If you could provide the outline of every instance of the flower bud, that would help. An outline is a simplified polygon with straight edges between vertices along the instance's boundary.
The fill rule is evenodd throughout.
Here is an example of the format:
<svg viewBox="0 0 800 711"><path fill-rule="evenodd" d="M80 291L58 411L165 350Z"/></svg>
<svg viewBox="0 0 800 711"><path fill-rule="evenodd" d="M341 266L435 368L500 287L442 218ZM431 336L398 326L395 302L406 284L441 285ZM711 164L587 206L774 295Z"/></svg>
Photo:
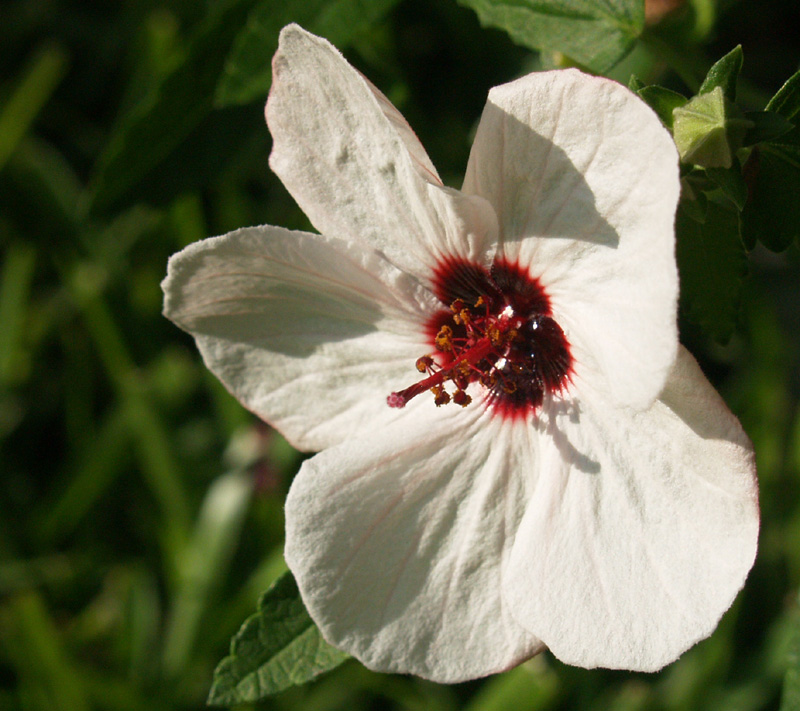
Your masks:
<svg viewBox="0 0 800 711"><path fill-rule="evenodd" d="M725 97L721 86L717 86L712 91L693 97L686 105L673 109L673 135L682 162L707 167L717 167L730 168L736 151L741 147L746 130L753 123L746 119L738 107Z"/></svg>

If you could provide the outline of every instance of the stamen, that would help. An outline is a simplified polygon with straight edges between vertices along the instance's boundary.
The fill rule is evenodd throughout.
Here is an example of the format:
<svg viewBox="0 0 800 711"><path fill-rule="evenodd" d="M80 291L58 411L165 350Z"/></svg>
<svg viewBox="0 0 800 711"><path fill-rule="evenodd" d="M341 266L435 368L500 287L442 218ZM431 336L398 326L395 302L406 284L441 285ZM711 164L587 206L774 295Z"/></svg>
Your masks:
<svg viewBox="0 0 800 711"><path fill-rule="evenodd" d="M438 349L445 352L451 352L453 349L453 345L452 340L453 332L451 328L445 325L443 325L439 331L435 339L435 343Z"/></svg>
<svg viewBox="0 0 800 711"><path fill-rule="evenodd" d="M465 407L472 402L472 398L462 389L458 389L452 397L452 401L456 404L460 405L461 407Z"/></svg>
<svg viewBox="0 0 800 711"><path fill-rule="evenodd" d="M424 373L429 372L434 363L433 359L429 356L423 356L418 358L416 362L416 368L420 373Z"/></svg>
<svg viewBox="0 0 800 711"><path fill-rule="evenodd" d="M431 390L437 407L452 402L462 407L468 406L473 399L466 391L473 382L488 390L488 402L494 410L515 418L535 411L541 404L545 393L559 393L570 378L572 359L564 333L551 316L549 299L537 280L530 277L526 270L504 261L496 261L490 270L465 260L445 260L435 274L434 292L449 309L437 312L430 320L431 340L436 352L416 359L417 372L426 376L416 383L387 397L387 405L399 408L421 393ZM447 382L453 383L453 389L447 392Z"/></svg>

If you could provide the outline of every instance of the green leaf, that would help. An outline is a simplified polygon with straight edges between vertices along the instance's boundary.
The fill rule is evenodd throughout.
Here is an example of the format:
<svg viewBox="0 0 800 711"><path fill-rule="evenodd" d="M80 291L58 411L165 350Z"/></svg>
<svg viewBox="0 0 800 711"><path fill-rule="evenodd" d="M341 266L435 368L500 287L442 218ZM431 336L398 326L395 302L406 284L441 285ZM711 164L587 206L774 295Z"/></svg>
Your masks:
<svg viewBox="0 0 800 711"><path fill-rule="evenodd" d="M736 85L743 61L743 56L741 44L715 63L710 69L697 94L703 94L711 92L717 87L721 87L724 95L729 101L735 101L736 95Z"/></svg>
<svg viewBox="0 0 800 711"><path fill-rule="evenodd" d="M637 75L631 74L630 78L627 85L629 90L636 93L645 88L645 85Z"/></svg>
<svg viewBox="0 0 800 711"><path fill-rule="evenodd" d="M766 143L754 149L745 168L745 175L749 177L750 195L742 215L744 240L749 244L757 240L773 251L782 251L800 236L800 187L800 147Z"/></svg>
<svg viewBox="0 0 800 711"><path fill-rule="evenodd" d="M163 667L167 675L176 679L189 661L199 633L211 595L217 589L227 573L231 557L237 545L253 491L252 478L240 471L234 471L217 478L210 487L204 501L191 539L180 555L180 568L171 617L165 633Z"/></svg>
<svg viewBox="0 0 800 711"><path fill-rule="evenodd" d="M740 303L741 285L747 269L746 255L739 229L739 217L736 211L709 200L704 224L695 221L683 206L679 206L676 221L677 243L677 257L681 281L681 300L683 308L690 319L705 329L712 337L721 342L727 341L734 331Z"/></svg>
<svg viewBox="0 0 800 711"><path fill-rule="evenodd" d="M299 0L277 3L272 0L263 0L253 8L244 27L237 36L216 90L215 103L221 107L258 100L265 101L271 78L271 58L277 48L278 36L281 28L292 22L297 22L310 31L326 38L341 49L347 46L353 38L379 20L396 4L398 0Z"/></svg>
<svg viewBox="0 0 800 711"><path fill-rule="evenodd" d="M0 169L2 169L11 154L30 127L36 116L49 99L66 73L67 55L59 45L50 44L39 49L11 95L0 110Z"/></svg>
<svg viewBox="0 0 800 711"><path fill-rule="evenodd" d="M800 113L800 69L781 87L767 105L766 110L778 113L786 118L790 120L795 117Z"/></svg>
<svg viewBox="0 0 800 711"><path fill-rule="evenodd" d="M303 606L295 580L290 573L286 573L265 593L259 603L258 612L246 621L231 643L231 654L220 662L216 669L208 701L212 705L229 705L254 702L293 686L308 682L319 674L334 668L346 660L349 656L326 643Z"/></svg>
<svg viewBox="0 0 800 711"><path fill-rule="evenodd" d="M125 202L142 197L138 192L150 183L163 184L162 169L178 171L191 182L198 180L197 165L185 166L187 157L196 157L198 141L194 147L186 149L185 143L200 130L211 113L214 92L229 48L236 34L243 24L249 4L246 0L229 0L215 6L193 38L183 61L176 65L153 91L122 119L99 162L93 177L94 193L90 207L93 212L113 210ZM169 193L159 196L166 202L185 187L178 182L170 183ZM241 131L223 131L220 136L240 140ZM216 162L203 174L211 174L218 166ZM223 152L216 150L217 161ZM218 130L212 135L220 135Z"/></svg>
<svg viewBox="0 0 800 711"><path fill-rule="evenodd" d="M31 286L36 265L37 254L32 246L19 242L12 242L6 249L2 266L0 270L0 331L3 335L0 345L0 388L4 388L17 379L17 363L22 360L24 345L25 321L30 305Z"/></svg>
<svg viewBox="0 0 800 711"><path fill-rule="evenodd" d="M800 71L797 71L779 90L767 105L766 110L794 124L792 129L756 147L745 166L745 175L749 188L749 199L742 214L744 239L749 245L758 240L772 251L782 251L800 236L800 200L796 199L800 191Z"/></svg>
<svg viewBox="0 0 800 711"><path fill-rule="evenodd" d="M458 0L463 4L472 8L477 14L482 24L498 28L507 32L515 42L531 49L557 51L596 72L605 73L632 49L644 26L644 2L638 0Z"/></svg>
<svg viewBox="0 0 800 711"><path fill-rule="evenodd" d="M773 141L787 133L793 129L793 124L781 115L771 111L749 111L745 113L745 119L751 122L752 126L747 131L743 140L743 146L750 146L764 142Z"/></svg>
<svg viewBox="0 0 800 711"><path fill-rule="evenodd" d="M681 180L681 201L680 205L685 214L690 217L695 221L701 223L705 223L708 200L705 192L708 188L705 172L701 169L694 169L691 173L685 176Z"/></svg>
<svg viewBox="0 0 800 711"><path fill-rule="evenodd" d="M738 161L734 160L734 165L730 168L709 168L705 171L708 176L735 205L740 212L744 208L747 198L747 187Z"/></svg>
<svg viewBox="0 0 800 711"><path fill-rule="evenodd" d="M774 142L786 145L800 146L800 71L798 71L784 84L766 106L766 110L778 114L793 124L794 128Z"/></svg>
<svg viewBox="0 0 800 711"><path fill-rule="evenodd" d="M673 125L673 111L677 108L685 106L688 101L683 95L660 86L654 85L641 88L637 91L638 95L653 109L667 128L672 129Z"/></svg>
<svg viewBox="0 0 800 711"><path fill-rule="evenodd" d="M785 676L780 711L800 711L800 617L795 611L794 628L788 655L787 671Z"/></svg>

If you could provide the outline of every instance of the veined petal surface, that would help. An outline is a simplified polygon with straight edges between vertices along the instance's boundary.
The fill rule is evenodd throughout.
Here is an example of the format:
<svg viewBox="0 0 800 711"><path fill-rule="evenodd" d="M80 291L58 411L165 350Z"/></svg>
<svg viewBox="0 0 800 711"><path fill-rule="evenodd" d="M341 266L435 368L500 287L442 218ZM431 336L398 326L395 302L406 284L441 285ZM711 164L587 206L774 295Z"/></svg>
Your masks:
<svg viewBox="0 0 800 711"><path fill-rule="evenodd" d="M282 31L278 50L273 61L273 82L266 108L266 117L274 142L269 164L317 229L324 234L379 250L399 268L428 281L440 255L453 255L475 260L484 258L488 247L497 241L497 221L493 209L485 200L443 187L424 150L399 112L341 56L332 45L292 24Z"/></svg>
<svg viewBox="0 0 800 711"><path fill-rule="evenodd" d="M612 408L601 402L582 403L580 412L555 414L540 441L538 484L517 534L506 577L506 594L517 621L541 638L559 659L572 665L654 671L675 660L685 650L710 634L741 588L755 557L759 518L754 458L749 440L689 354L682 348L665 390L649 411Z"/></svg>
<svg viewBox="0 0 800 711"><path fill-rule="evenodd" d="M565 331L575 358L575 384L601 391L603 396L615 403L647 407L661 391L677 350L676 307L678 288L674 251L674 218L679 192L678 157L673 141L653 112L628 90L613 81L585 75L573 69L532 74L491 90L474 142L463 190L489 199L497 212L501 231L500 253L528 268L550 295L554 318Z"/></svg>
<svg viewBox="0 0 800 711"><path fill-rule="evenodd" d="M195 338L207 366L245 406L281 431L293 445L303 450L321 450L360 432L368 425L394 420L398 415L385 404L393 383L407 382L415 360L427 347L421 330L424 314L432 308L433 298L428 291L373 252L329 238L272 227L247 228L189 246L171 259L165 284L165 314Z"/></svg>
<svg viewBox="0 0 800 711"><path fill-rule="evenodd" d="M371 669L414 674L443 683L461 681L508 669L540 651L541 643L512 618L502 596L504 568L536 469L534 452L529 446L527 427L504 427L482 409L437 409L429 398L412 401L405 409L409 416L387 428L372 428L370 433L327 450L304 463L291 488L286 505L287 522L286 559L297 580L308 611L330 643L349 652Z"/></svg>

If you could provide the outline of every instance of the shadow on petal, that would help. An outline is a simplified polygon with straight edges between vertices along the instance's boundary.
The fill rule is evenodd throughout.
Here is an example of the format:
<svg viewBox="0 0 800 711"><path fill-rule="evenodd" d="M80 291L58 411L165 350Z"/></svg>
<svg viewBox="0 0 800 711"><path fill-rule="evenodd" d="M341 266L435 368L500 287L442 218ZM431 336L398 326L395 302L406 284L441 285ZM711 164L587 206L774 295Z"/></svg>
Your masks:
<svg viewBox="0 0 800 711"><path fill-rule="evenodd" d="M573 242L582 242L589 246L618 248L620 236L597 207L595 195L585 177L604 147L602 141L587 142L586 150L573 149L573 159L553 140L558 130L558 121L551 125L552 136L543 135L493 102L490 94L481 122L464 189L487 197L499 212L503 244L508 246L532 237L564 239L574 248Z"/></svg>
<svg viewBox="0 0 800 711"><path fill-rule="evenodd" d="M549 409L549 418L544 430L551 438L564 461L584 473L595 475L601 473L601 464L587 455L580 452L569 440L566 434L557 424L557 419L559 415L567 416L572 424L579 425L581 414L578 403L569 401L552 402Z"/></svg>

